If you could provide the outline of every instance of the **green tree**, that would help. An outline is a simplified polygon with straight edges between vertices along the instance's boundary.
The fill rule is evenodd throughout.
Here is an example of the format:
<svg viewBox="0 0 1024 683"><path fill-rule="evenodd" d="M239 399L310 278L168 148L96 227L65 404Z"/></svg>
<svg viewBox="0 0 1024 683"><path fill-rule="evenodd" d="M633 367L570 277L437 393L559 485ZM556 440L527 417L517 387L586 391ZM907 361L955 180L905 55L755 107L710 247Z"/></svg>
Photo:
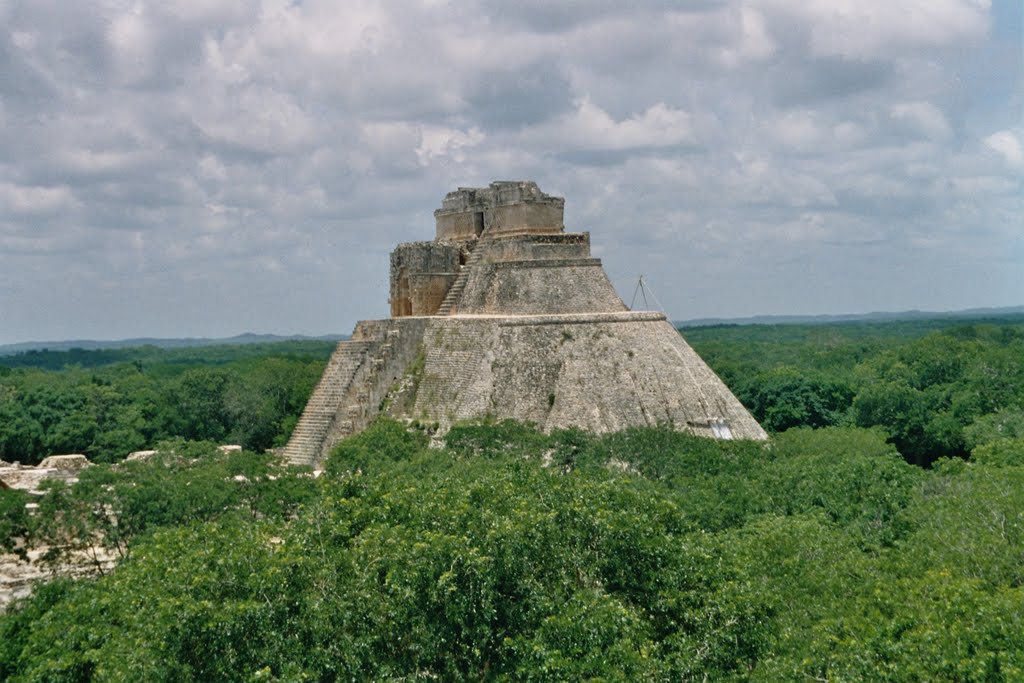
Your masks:
<svg viewBox="0 0 1024 683"><path fill-rule="evenodd" d="M854 396L854 390L848 383L822 373L803 371L792 367L782 366L757 375L741 385L739 396L766 430L781 431L794 427L817 427L834 426L843 423Z"/></svg>
<svg viewBox="0 0 1024 683"><path fill-rule="evenodd" d="M8 553L25 554L25 545L28 539L29 525L29 517L25 507L30 501L30 497L22 491L0 487L0 551Z"/></svg>
<svg viewBox="0 0 1024 683"><path fill-rule="evenodd" d="M908 465L892 445L888 444L882 431L847 428L829 428L820 430L798 429L776 436L773 441L774 461L767 467L762 480L765 494L770 499L769 510L788 515L810 513L820 510L833 522L852 535L858 544L868 548L896 543L910 531L914 518L902 513L910 504L921 476L921 471Z"/></svg>
<svg viewBox="0 0 1024 683"><path fill-rule="evenodd" d="M185 371L181 376L169 389L169 406L173 406L173 411L168 413L169 427L166 432L192 440L206 440L222 442L229 431L229 422L224 405L224 393L231 379L229 373L221 369L194 368Z"/></svg>

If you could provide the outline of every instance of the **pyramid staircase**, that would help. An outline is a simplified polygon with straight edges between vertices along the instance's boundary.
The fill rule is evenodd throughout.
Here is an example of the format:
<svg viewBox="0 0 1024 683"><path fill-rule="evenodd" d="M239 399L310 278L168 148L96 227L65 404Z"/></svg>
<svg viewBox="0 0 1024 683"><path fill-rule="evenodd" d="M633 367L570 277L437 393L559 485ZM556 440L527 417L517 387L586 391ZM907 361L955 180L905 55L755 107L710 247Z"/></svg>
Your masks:
<svg viewBox="0 0 1024 683"><path fill-rule="evenodd" d="M348 340L339 342L308 402L283 453L286 460L291 464L311 465L315 463L341 404L360 368L364 366L375 343L371 341L356 341Z"/></svg>
<svg viewBox="0 0 1024 683"><path fill-rule="evenodd" d="M407 357L410 350L397 344L401 334L397 325L378 326L359 324L351 340L339 342L304 410L283 453L285 460L291 464L318 466L334 446L344 438L365 428L380 412L381 405L393 383L412 359Z"/></svg>
<svg viewBox="0 0 1024 683"><path fill-rule="evenodd" d="M461 268L456 280L447 293L438 310L436 315L441 316L453 315L457 310L457 304L464 290L473 267L479 262L486 250L484 246L485 238L480 238Z"/></svg>
<svg viewBox="0 0 1024 683"><path fill-rule="evenodd" d="M400 334L398 329L388 329L376 345L364 364L359 367L343 397L342 410L327 433L320 455L324 458L332 447L340 440L367 427L372 420L379 414L381 402L394 379L388 371L394 371L391 362L393 353L393 342ZM406 364L402 363L399 372Z"/></svg>

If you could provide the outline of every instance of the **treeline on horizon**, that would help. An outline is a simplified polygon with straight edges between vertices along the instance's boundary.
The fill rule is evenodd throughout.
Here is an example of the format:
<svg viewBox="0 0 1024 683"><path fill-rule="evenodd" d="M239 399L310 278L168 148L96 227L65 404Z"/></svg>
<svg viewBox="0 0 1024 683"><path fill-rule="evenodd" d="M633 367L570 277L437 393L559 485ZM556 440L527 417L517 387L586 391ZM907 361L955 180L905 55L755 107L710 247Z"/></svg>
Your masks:
<svg viewBox="0 0 1024 683"><path fill-rule="evenodd" d="M940 319L886 322L685 328L683 335L769 433L782 432L795 427L859 426L881 427L907 461L926 467L940 457L966 457L972 448L995 437L1024 433L1024 317L1013 316L1001 319L957 320Z"/></svg>

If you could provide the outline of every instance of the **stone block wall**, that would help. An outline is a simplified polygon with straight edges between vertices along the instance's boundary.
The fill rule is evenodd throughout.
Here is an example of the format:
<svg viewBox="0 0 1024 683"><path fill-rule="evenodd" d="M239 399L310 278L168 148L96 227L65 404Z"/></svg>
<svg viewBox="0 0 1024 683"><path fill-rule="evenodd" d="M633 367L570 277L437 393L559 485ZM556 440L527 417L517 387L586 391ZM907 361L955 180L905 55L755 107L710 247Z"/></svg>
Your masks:
<svg viewBox="0 0 1024 683"><path fill-rule="evenodd" d="M483 232L485 225L485 209L480 209L479 211L471 210L463 212L436 215L436 240L441 241L463 241L479 238Z"/></svg>
<svg viewBox="0 0 1024 683"><path fill-rule="evenodd" d="M461 188L449 193L442 202L442 207L434 212L436 223L436 239L440 241L459 241L479 238L484 234L492 236L513 233L558 233L563 231L564 198L545 195L533 181L497 181L484 188Z"/></svg>
<svg viewBox="0 0 1024 683"><path fill-rule="evenodd" d="M533 234L520 234L489 240L486 245L486 252L481 259L485 262L562 259L583 259L590 258L590 246L589 233Z"/></svg>
<svg viewBox="0 0 1024 683"><path fill-rule="evenodd" d="M547 234L563 231L563 205L559 203L525 203L497 206L484 214L484 230L488 236L495 237L505 234L530 233Z"/></svg>
<svg viewBox="0 0 1024 683"><path fill-rule="evenodd" d="M391 254L390 291L391 317L434 315L458 275L460 260L464 258L463 249L460 245L434 242L401 243Z"/></svg>
<svg viewBox="0 0 1024 683"><path fill-rule="evenodd" d="M315 461L322 462L337 443L347 436L365 429L373 419L379 415L388 395L396 389L406 371L413 363L419 354L428 317L409 317L397 319L359 322L351 340L372 340L372 350L354 373L338 405L335 417L327 432Z"/></svg>
<svg viewBox="0 0 1024 683"><path fill-rule="evenodd" d="M468 416L483 416L494 413L495 406L491 404L492 385L491 367L496 360L494 353L499 328L493 320L458 316L451 318L434 318L425 328L423 338L424 361L416 395L410 403L413 407L408 417L449 425L455 420Z"/></svg>
<svg viewBox="0 0 1024 683"><path fill-rule="evenodd" d="M663 424L708 437L765 439L766 434L746 410L660 313L619 313L533 316L433 318L424 329L425 360L412 417L439 422L443 431L455 421L490 416L530 421L546 430L575 427L599 433L635 426Z"/></svg>
<svg viewBox="0 0 1024 683"><path fill-rule="evenodd" d="M608 280L598 259L579 259L508 261L477 265L469 276L458 305L459 314L545 314L626 311L625 306Z"/></svg>

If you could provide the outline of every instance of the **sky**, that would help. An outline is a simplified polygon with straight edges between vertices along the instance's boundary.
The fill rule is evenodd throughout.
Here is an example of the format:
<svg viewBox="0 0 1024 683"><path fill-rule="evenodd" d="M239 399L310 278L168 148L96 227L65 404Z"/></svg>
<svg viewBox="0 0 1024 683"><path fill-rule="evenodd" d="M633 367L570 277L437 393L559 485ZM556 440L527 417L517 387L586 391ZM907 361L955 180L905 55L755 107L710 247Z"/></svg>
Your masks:
<svg viewBox="0 0 1024 683"><path fill-rule="evenodd" d="M545 193L566 197L565 228L591 232L593 249L628 305L640 274L672 319L1024 305L1024 35L1021 0L692 0L685 2L602 0L243 1L239 0L0 0L0 343L61 339L348 333L357 320L388 316L388 253L399 242L433 239L435 210L448 190L503 180L534 179Z"/></svg>

